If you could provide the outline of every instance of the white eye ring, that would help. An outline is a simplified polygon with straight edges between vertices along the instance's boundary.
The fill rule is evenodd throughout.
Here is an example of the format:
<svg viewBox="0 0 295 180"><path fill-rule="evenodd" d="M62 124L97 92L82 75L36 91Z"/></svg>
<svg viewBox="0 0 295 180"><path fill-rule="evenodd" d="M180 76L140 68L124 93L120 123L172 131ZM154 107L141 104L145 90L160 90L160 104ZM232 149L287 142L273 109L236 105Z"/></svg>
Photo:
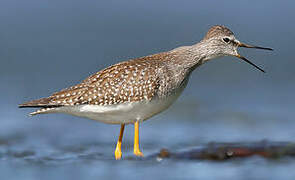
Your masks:
<svg viewBox="0 0 295 180"><path fill-rule="evenodd" d="M230 41L230 39L226 37L222 39L224 40L223 41L227 43L231 42Z"/></svg>

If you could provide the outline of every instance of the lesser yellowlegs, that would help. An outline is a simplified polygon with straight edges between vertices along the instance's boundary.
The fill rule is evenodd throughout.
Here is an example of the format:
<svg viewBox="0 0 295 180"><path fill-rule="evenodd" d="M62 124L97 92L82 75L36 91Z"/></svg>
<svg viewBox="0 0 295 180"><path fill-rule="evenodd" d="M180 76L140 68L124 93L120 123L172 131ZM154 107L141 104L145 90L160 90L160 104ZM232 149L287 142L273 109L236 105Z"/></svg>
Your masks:
<svg viewBox="0 0 295 180"><path fill-rule="evenodd" d="M133 59L119 63L102 70L87 78L79 84L55 93L48 97L35 100L19 105L19 107L24 107L41 108L30 115L52 113L64 113L87 118L111 124L121 124L121 128L115 152L115 159L121 159L122 154L121 149L121 145L125 124L134 124L135 128L134 141L134 154L137 156L144 156L139 148L139 123L167 109L179 96L187 85L191 72L199 66L211 59L223 56L235 56L245 61L263 72L263 70L242 56L238 54L237 47L255 48L259 49L272 50L272 49L249 45L242 43L236 39L232 31L224 26L217 25L210 28L205 37L199 43L189 46L179 47L170 51L139 58Z"/></svg>

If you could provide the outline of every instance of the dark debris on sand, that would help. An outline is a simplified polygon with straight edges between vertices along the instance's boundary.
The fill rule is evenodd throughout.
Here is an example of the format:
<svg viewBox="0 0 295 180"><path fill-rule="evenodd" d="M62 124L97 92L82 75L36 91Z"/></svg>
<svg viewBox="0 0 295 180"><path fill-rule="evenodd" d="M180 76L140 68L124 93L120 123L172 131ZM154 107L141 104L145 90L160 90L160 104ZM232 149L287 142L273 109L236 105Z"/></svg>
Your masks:
<svg viewBox="0 0 295 180"><path fill-rule="evenodd" d="M167 149L162 149L159 153L153 154L146 158L158 158L163 159L167 158L174 159L180 159L203 160L220 160L220 161L229 159L238 158L245 158L253 156L260 156L269 159L273 159L285 157L295 157L295 143L291 142L273 142L264 140L264 141L248 143L215 143L213 142L206 145L189 149L176 151L171 151Z"/></svg>

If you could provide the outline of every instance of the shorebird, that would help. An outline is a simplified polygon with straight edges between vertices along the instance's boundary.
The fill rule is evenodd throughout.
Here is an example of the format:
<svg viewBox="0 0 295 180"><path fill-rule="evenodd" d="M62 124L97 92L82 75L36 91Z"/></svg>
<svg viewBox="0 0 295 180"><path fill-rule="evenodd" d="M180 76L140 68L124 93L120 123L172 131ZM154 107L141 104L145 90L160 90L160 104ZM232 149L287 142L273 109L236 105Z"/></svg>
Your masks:
<svg viewBox="0 0 295 180"><path fill-rule="evenodd" d="M199 66L212 59L224 56L235 56L250 64L264 73L264 70L254 64L244 57L239 54L237 50L238 47L252 48L268 50L273 49L244 44L236 39L232 31L226 27L221 25L216 25L211 27L205 36L200 42L190 46L184 46L173 49L169 51L124 61L106 68L94 74L87 78L79 84L73 86L52 94L51 96L27 102L19 105L20 108L30 107L31 108L41 108L29 115L33 115L51 113L63 113L86 118L111 124L120 124L121 128L114 154L116 159L121 159L122 155L121 146L125 124L134 124L134 154L137 156L144 156L139 147L139 123L140 123L165 110L178 98L187 84L192 71Z"/></svg>

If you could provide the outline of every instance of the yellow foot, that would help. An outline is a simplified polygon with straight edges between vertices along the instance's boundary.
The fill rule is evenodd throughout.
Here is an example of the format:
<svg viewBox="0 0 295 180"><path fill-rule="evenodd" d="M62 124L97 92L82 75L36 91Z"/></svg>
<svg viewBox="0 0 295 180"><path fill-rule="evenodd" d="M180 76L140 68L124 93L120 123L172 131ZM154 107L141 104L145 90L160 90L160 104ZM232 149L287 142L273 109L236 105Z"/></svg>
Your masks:
<svg viewBox="0 0 295 180"><path fill-rule="evenodd" d="M125 124L121 124L120 134L118 140L115 151L114 155L115 153L115 158L116 160L120 160L122 156L121 146L122 142L123 135Z"/></svg>
<svg viewBox="0 0 295 180"><path fill-rule="evenodd" d="M143 153L138 149L139 150L134 150L134 155L140 157L144 157Z"/></svg>
<svg viewBox="0 0 295 180"><path fill-rule="evenodd" d="M139 157L143 157L144 156L143 154L140 150L139 145L139 121L136 121L134 125L135 132L134 135L134 154Z"/></svg>
<svg viewBox="0 0 295 180"><path fill-rule="evenodd" d="M115 153L115 158L116 160L120 160L122 156L122 154L121 150L117 149L116 148L114 155Z"/></svg>

